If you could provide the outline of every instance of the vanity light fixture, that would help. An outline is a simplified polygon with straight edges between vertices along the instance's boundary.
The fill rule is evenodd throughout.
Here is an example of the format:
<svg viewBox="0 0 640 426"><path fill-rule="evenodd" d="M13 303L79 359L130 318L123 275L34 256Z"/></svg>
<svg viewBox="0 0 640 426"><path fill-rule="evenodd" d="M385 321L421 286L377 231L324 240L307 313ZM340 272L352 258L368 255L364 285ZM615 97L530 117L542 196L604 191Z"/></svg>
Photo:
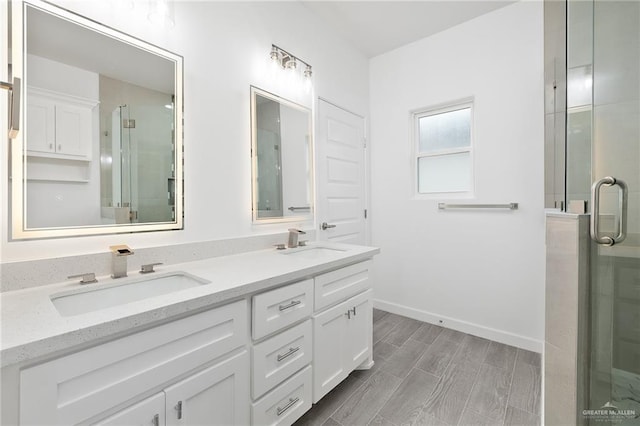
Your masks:
<svg viewBox="0 0 640 426"><path fill-rule="evenodd" d="M312 75L312 66L306 62L277 46L272 44L270 55L271 60L278 64L281 68L295 72L298 68L298 62L305 66L303 73L304 77L310 82Z"/></svg>

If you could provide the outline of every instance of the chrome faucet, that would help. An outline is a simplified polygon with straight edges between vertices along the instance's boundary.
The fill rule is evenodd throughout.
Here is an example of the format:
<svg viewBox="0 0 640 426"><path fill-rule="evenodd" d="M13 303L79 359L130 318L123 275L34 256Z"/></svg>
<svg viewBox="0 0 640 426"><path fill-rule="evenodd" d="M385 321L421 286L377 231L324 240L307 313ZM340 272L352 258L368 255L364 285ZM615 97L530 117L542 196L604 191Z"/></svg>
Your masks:
<svg viewBox="0 0 640 426"><path fill-rule="evenodd" d="M298 246L298 239L299 235L307 233L299 229L291 228L289 230L288 228L289 234L287 246L289 248L294 248Z"/></svg>
<svg viewBox="0 0 640 426"><path fill-rule="evenodd" d="M135 254L128 246L124 245L117 245L108 247L112 250L112 273L111 277L115 279L125 277L127 277L127 256Z"/></svg>

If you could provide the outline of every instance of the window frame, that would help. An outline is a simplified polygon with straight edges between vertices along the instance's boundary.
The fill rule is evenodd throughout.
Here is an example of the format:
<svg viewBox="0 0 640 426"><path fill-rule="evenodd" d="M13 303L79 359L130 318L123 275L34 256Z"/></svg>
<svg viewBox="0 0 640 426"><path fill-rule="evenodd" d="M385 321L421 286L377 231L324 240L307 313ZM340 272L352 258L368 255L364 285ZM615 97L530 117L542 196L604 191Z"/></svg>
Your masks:
<svg viewBox="0 0 640 426"><path fill-rule="evenodd" d="M455 101L418 109L412 111L410 117L412 130L411 134L412 146L411 162L413 189L414 198L421 199L426 199L441 198L445 196L452 198L473 198L475 189L475 178L474 131L474 98L467 98ZM454 154L467 153L468 151L470 158L470 181L468 190L450 191L441 191L419 192L419 164L420 158L429 157L442 157ZM465 147L453 148L425 151L420 150L420 118L422 118L469 108L470 111L470 129L469 146Z"/></svg>

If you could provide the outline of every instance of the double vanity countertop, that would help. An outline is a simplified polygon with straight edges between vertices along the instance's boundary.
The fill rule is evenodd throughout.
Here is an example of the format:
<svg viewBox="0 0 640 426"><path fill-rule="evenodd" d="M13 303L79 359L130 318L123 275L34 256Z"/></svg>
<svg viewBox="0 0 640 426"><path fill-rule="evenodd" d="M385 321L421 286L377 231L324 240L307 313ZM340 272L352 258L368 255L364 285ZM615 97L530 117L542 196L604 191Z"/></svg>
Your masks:
<svg viewBox="0 0 640 426"><path fill-rule="evenodd" d="M129 272L129 277L115 280L107 276L98 278L98 283L81 285L77 281L60 283L26 289L0 293L1 318L0 333L0 359L2 367L58 353L88 342L99 342L130 333L132 329L151 325L182 316L287 283L311 277L327 271L368 259L380 252L378 248L335 243L317 242L304 247L283 250L267 249L185 263L157 267L155 273L141 275L136 271ZM202 279L209 283L152 297L74 315L63 316L53 304L52 299L60 295L87 292L126 284L130 281L150 280L179 272Z"/></svg>

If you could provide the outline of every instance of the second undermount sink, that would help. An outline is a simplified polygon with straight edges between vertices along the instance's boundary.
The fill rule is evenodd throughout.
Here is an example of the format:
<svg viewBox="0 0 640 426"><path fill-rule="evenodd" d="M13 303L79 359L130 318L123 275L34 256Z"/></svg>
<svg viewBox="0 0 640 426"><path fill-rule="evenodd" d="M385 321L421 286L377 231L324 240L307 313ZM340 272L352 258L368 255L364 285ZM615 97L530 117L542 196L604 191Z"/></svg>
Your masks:
<svg viewBox="0 0 640 426"><path fill-rule="evenodd" d="M76 290L58 293L50 296L52 303L61 315L68 316L82 314L141 300L207 284L211 282L184 272L176 272L149 277L141 277L110 285L96 284L80 291Z"/></svg>

